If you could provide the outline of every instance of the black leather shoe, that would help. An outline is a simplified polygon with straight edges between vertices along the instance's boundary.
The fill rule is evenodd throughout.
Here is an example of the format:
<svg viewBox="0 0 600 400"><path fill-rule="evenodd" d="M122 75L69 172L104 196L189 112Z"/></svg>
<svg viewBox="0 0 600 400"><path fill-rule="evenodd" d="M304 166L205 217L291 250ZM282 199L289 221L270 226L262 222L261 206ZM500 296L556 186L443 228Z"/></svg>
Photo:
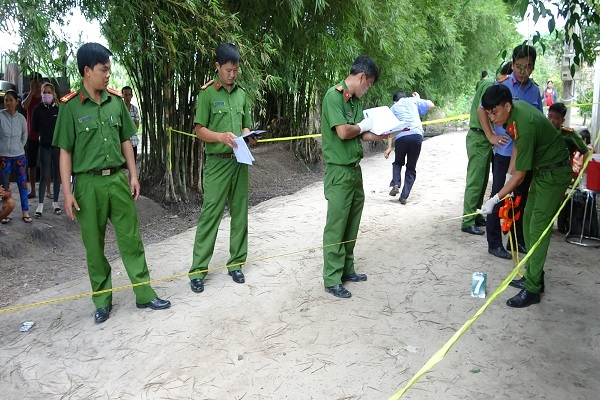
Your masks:
<svg viewBox="0 0 600 400"><path fill-rule="evenodd" d="M95 323L100 323L104 322L108 319L110 315L110 311L112 310L112 305L107 306L109 307L98 308L95 313L94 317L95 321Z"/></svg>
<svg viewBox="0 0 600 400"><path fill-rule="evenodd" d="M527 250L525 246L520 244L516 247L518 247L518 252L522 254L526 254L527 252ZM507 243L506 249L510 252L512 252L512 248L509 243L508 245Z"/></svg>
<svg viewBox="0 0 600 400"><path fill-rule="evenodd" d="M139 308L146 308L148 307L154 310L158 310L165 309L169 308L171 305L170 301L166 300L163 300L157 297L151 301L147 303L143 304L136 303L138 309Z"/></svg>
<svg viewBox="0 0 600 400"><path fill-rule="evenodd" d="M196 293L200 293L204 291L204 287L203 280L200 278L195 278L190 281L191 289L192 291Z"/></svg>
<svg viewBox="0 0 600 400"><path fill-rule="evenodd" d="M486 225L486 220L484 219L480 220L479 220L475 222L475 226L478 227L485 227Z"/></svg>
<svg viewBox="0 0 600 400"><path fill-rule="evenodd" d="M361 274L353 273L353 274L345 276L342 276L341 280L344 282L350 281L351 282L358 282L367 281L367 275L365 274Z"/></svg>
<svg viewBox="0 0 600 400"><path fill-rule="evenodd" d="M478 228L474 225L473 225L466 228L461 228L461 231L467 233L475 235L484 235L485 233L486 232Z"/></svg>
<svg viewBox="0 0 600 400"><path fill-rule="evenodd" d="M506 304L510 307L517 308L522 308L527 307L531 305L540 303L540 293L534 293L530 292L523 288L517 295L507 300Z"/></svg>
<svg viewBox="0 0 600 400"><path fill-rule="evenodd" d="M328 287L325 287L325 291L329 293L330 293L336 297L343 298L350 298L352 294L351 293L350 291L349 291L340 284L337 285Z"/></svg>
<svg viewBox="0 0 600 400"><path fill-rule="evenodd" d="M521 277L520 279L516 279L510 282L508 286L514 287L520 289L524 289L524 285L526 281L525 277ZM544 276L544 274L542 274L542 280L541 284L540 293L544 293L545 289Z"/></svg>
<svg viewBox="0 0 600 400"><path fill-rule="evenodd" d="M229 271L228 273L232 278L234 282L239 283L245 283L245 278L243 272L240 270L236 270L232 271Z"/></svg>
<svg viewBox="0 0 600 400"><path fill-rule="evenodd" d="M500 258L505 259L512 259L512 255L501 246L499 246L495 248L490 248L488 249L488 253Z"/></svg>

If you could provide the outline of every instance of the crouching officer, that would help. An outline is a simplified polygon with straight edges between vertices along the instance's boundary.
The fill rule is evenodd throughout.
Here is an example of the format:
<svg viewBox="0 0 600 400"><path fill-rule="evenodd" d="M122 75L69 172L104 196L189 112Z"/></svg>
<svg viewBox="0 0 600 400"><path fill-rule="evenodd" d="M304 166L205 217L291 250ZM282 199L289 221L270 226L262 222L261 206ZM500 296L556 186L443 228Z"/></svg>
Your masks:
<svg viewBox="0 0 600 400"><path fill-rule="evenodd" d="M111 70L110 57L112 53L102 45L95 43L85 43L77 52L78 69L83 78L82 86L79 91L70 93L61 99L64 104L60 107L53 144L60 148L60 170L66 214L73 220L77 217L81 227L82 240L85 247L90 281L93 292L111 289L111 268L104 254L104 243L107 220L111 220L124 266L133 284L148 282L150 279L138 225L137 212L133 201L139 198L140 190L130 138L137 130L118 92L107 88ZM148 283L133 287L138 308L165 309L170 307L170 301L159 299ZM112 308L112 291L91 296L96 306L95 323L106 321ZM71 192L71 174L76 175L75 193ZM128 178L120 167L125 161L129 171Z"/></svg>
<svg viewBox="0 0 600 400"><path fill-rule="evenodd" d="M533 245L541 239L539 245L529 257L524 278L512 281L510 285L522 289L519 293L507 301L508 306L518 308L526 307L540 302L540 292L544 291L543 270L550 241L550 231L542 239L542 233L551 222L559 207L563 196L571 180L572 174L568 150L559 132L545 116L538 109L524 101L513 102L510 90L503 85L488 87L482 98L482 105L495 125L504 127L515 143L513 150L514 168L510 167L506 182L499 192L484 204L481 211L485 215L490 214L499 200L515 190L525 177L527 171L533 170L533 177L530 188L528 200L524 210L523 221L524 238L527 249L531 250Z"/></svg>

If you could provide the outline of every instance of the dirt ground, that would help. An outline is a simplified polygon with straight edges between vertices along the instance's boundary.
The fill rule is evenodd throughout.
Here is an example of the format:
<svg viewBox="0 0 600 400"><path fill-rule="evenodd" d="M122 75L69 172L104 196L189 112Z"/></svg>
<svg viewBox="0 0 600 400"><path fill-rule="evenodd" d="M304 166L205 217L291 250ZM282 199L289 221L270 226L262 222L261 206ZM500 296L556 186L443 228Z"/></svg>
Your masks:
<svg viewBox="0 0 600 400"><path fill-rule="evenodd" d="M165 311L137 310L131 289L115 292L110 320L94 325L92 301L87 297L0 314L0 393L7 399L387 399L406 384L423 365L486 301L470 297L471 275L476 270L487 274L489 296L511 272L514 263L488 255L485 237L461 233L459 220L448 220L461 214L466 155L465 132L450 132L425 141L419 162L417 180L407 206L387 195L392 163L379 155L367 156L362 163L366 200L356 250L356 269L369 275L368 282L347 284L354 297L340 300L324 292L322 282L322 234L327 206L319 173L310 174L305 183L316 182L295 193L266 200L250 208L248 262L245 266L246 285L235 284L222 268L228 257L229 218L223 220L204 294L191 293L187 278L169 280L152 285L161 297L170 299L174 307ZM407 399L597 399L600 386L600 322L597 309L600 299L598 271L600 249L572 246L555 228L546 264L546 288L541 304L518 310L508 308L504 302L517 291L508 287L437 365L403 396ZM9 259L36 261L37 265L14 269L3 252L1 274L27 290L2 287L3 307L49 300L90 291L75 224L59 225L52 214L26 227L19 219L10 223L11 236L23 228L35 233L14 244L13 254L21 253L24 244L45 254L44 262L26 255ZM197 215L173 216L150 202L139 210L149 266L153 278L168 277L188 271ZM113 262L115 286L129 283L119 258ZM254 152L258 165L269 163L270 150ZM45 232L55 238L43 249L36 238ZM27 333L18 332L24 321L36 321ZM179 220L174 227L165 220Z"/></svg>
<svg viewBox="0 0 600 400"><path fill-rule="evenodd" d="M53 214L51 199L45 199L45 211L41 219L34 219L32 224L26 224L21 221L21 211L16 184L12 183L11 188L17 204L11 216L12 220L9 225L1 225L0 228L10 231L8 235L0 237L0 309L9 306L18 298L78 278L87 276L85 265L85 252L82 246L78 224L69 220L65 213L59 216ZM323 164L306 166L299 162L285 146L281 145L264 145L253 149L253 153L260 158L250 169L250 204L254 205L271 198L290 194L323 178ZM146 246L183 232L197 224L201 204L197 201L183 205L184 213L172 214L169 207L157 203L142 195L136 204L139 218L141 235ZM118 250L112 228L109 223L105 253L110 260L118 257ZM30 215L34 216L38 204L38 199L29 200ZM150 190L146 187L142 187L142 194ZM62 193L58 199L62 207Z"/></svg>

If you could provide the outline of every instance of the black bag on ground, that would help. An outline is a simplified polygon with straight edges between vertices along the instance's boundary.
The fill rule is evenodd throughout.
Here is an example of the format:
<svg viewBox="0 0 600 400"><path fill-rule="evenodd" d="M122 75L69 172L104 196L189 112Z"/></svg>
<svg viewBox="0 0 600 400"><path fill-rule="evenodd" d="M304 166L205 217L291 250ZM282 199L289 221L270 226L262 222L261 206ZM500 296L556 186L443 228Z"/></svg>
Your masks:
<svg viewBox="0 0 600 400"><path fill-rule="evenodd" d="M599 237L599 231L597 205L595 197L592 193L575 190L568 204L563 209L559 215L557 223L559 232L564 233L568 232L572 235L581 235L583 229L583 236L594 237ZM587 209L585 211L586 197L590 195L587 205ZM586 220L584 225L584 212ZM570 208L573 207L572 214ZM572 222L570 220L572 215Z"/></svg>

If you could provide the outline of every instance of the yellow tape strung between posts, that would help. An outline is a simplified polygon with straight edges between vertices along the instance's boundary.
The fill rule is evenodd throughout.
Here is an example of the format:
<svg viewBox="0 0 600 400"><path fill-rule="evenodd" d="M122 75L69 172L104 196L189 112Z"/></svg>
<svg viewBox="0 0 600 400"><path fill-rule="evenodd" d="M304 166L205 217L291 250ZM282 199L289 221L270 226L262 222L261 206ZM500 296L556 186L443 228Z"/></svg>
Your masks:
<svg viewBox="0 0 600 400"><path fill-rule="evenodd" d="M460 329L456 331L452 337L437 351L434 354L413 377L404 387L392 396L389 400L397 400L409 389L427 372L441 361L458 340L475 321L499 295L503 292L518 273L530 256L537 248L539 244L543 239L552 229L556 220L576 189L591 159L591 152L590 152L577 178L573 184L571 189L554 216L550 223L542 233L537 241L522 259L515 267L494 293L490 296L481 308L470 318L466 321ZM600 134L598 134L594 143L594 147L597 145Z"/></svg>
<svg viewBox="0 0 600 400"><path fill-rule="evenodd" d="M199 271L192 273L186 273L174 275L162 278L153 279L148 281L120 286L100 291L90 292L34 303L2 309L0 309L0 314L57 303L91 296L95 294L100 294L118 291L139 286L153 284L153 283L169 281L192 275L196 275ZM356 239L310 248L295 251L261 258L252 260L225 265L207 269L206 272L211 272L235 266L261 262L267 260L307 252L312 252L316 250L323 249L327 247L334 246L356 241Z"/></svg>
<svg viewBox="0 0 600 400"><path fill-rule="evenodd" d="M258 139L257 142L261 143L283 141L303 139L312 138L316 138L321 136L321 134L308 134L310 135L292 136L275 138L263 139ZM428 125L442 123L452 121L462 120L470 118L470 114L463 114L455 116L443 118L434 120L424 121L423 120L422 125ZM196 135L181 131L168 127L168 130L182 134L188 136L196 138ZM569 104L565 106L567 107L584 106L588 105L599 104L597 103L580 103L576 104ZM543 108L547 109L549 106L544 106Z"/></svg>

